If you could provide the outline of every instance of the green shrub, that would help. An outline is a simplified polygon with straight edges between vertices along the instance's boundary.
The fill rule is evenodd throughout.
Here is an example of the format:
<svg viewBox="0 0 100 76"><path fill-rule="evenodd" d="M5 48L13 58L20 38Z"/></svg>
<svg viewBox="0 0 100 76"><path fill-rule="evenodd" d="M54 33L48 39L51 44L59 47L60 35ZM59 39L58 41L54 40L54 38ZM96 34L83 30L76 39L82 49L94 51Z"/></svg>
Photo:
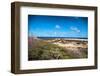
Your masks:
<svg viewBox="0 0 100 76"><path fill-rule="evenodd" d="M28 54L29 60L44 60L57 59L66 59L73 58L65 52L64 48L60 47L55 44L48 43L43 41L39 41L36 46L36 44L35 43L35 47L30 49L29 50Z"/></svg>

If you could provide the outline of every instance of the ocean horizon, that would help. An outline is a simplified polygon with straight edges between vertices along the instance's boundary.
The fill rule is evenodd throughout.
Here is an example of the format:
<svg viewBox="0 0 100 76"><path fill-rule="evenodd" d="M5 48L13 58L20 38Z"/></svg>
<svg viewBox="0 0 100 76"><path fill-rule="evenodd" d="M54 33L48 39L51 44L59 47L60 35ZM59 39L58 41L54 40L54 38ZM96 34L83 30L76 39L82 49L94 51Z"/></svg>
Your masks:
<svg viewBox="0 0 100 76"><path fill-rule="evenodd" d="M43 39L62 39L75 40L82 40L87 41L88 39L89 38L81 37L38 37L36 38Z"/></svg>
<svg viewBox="0 0 100 76"><path fill-rule="evenodd" d="M89 39L85 37L36 37L39 38L68 38L71 39L69 38L76 39Z"/></svg>

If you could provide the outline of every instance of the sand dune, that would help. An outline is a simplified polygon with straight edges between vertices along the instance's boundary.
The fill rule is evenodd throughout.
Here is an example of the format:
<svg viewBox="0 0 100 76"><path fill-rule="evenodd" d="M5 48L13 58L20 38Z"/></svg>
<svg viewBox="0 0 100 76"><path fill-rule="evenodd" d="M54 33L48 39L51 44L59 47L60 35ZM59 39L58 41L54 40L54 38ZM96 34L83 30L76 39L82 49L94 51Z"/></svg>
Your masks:
<svg viewBox="0 0 100 76"><path fill-rule="evenodd" d="M29 60L42 60L57 59L72 59L83 58L87 58L88 56L88 41L78 40L74 40L70 39L72 40L62 39L40 39L32 37L33 38L29 38L28 41L28 47L29 45L28 50L29 50L28 52Z"/></svg>

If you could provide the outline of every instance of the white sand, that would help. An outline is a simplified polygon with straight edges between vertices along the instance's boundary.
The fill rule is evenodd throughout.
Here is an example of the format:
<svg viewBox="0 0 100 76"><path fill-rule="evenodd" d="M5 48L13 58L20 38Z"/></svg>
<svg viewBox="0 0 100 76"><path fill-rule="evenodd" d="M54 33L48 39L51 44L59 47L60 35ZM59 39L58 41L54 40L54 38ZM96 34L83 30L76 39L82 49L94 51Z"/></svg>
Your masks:
<svg viewBox="0 0 100 76"><path fill-rule="evenodd" d="M73 48L71 47L75 48L79 47L86 48L88 46L80 44L76 45L72 43L62 44L64 43L55 42L57 43L52 43L62 47L71 48L69 47Z"/></svg>

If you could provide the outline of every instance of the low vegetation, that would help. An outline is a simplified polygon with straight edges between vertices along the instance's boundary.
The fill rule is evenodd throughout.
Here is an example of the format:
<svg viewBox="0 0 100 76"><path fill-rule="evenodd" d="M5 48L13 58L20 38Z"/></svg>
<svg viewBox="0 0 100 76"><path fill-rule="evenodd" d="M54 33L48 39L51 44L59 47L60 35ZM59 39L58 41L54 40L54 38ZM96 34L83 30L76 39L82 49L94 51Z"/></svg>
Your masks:
<svg viewBox="0 0 100 76"><path fill-rule="evenodd" d="M59 59L67 59L82 58L86 58L87 56L87 49L84 49L78 48L78 51L80 49L81 50L85 50L85 52L79 51L74 52L73 50L76 50L74 49L70 50L72 49L67 49L59 46L55 44L49 43L42 40L34 40L31 44L30 46L29 44L28 53L28 60L44 60Z"/></svg>
<svg viewBox="0 0 100 76"><path fill-rule="evenodd" d="M36 45L34 45L30 48L29 49L29 54L28 52L29 58L29 60L44 60L57 59L68 59L73 57L69 55L65 52L64 48L58 46L54 44L52 44L42 41L38 41L34 44Z"/></svg>

